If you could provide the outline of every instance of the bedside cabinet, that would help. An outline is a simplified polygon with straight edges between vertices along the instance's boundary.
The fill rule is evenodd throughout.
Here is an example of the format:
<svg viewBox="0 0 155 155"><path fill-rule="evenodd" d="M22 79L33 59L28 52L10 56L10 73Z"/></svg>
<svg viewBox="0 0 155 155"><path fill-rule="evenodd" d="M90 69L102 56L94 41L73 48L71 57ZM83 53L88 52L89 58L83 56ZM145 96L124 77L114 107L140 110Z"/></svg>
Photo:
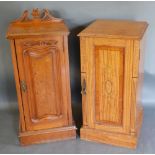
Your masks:
<svg viewBox="0 0 155 155"><path fill-rule="evenodd" d="M97 20L91 24L79 34L80 38L81 54L81 79L82 91L83 125L80 132L81 139L127 147L132 148L136 148L137 140L139 134L142 122L143 110L142 106L139 101L142 81L143 79L143 63L144 41L143 37L148 25L146 22L107 20Z"/></svg>
<svg viewBox="0 0 155 155"><path fill-rule="evenodd" d="M19 19L12 22L8 28L7 37L10 40L12 52L12 59L14 70L18 100L20 116L20 130L19 137L21 145L26 145L35 143L39 143L51 141L67 139L76 137L76 129L73 123L71 107L70 81L69 74L68 49L68 36L69 32L67 28L62 19L55 18L45 9L42 16L41 13L37 8L32 11L32 18L29 18L29 14L27 9Z"/></svg>

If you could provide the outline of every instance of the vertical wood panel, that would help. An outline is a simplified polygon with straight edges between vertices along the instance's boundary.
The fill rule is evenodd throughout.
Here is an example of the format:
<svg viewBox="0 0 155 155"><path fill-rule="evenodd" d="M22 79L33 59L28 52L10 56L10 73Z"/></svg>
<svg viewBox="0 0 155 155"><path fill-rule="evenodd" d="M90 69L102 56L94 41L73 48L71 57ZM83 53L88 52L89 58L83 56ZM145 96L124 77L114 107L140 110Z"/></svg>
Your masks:
<svg viewBox="0 0 155 155"><path fill-rule="evenodd" d="M96 46L94 51L95 53L95 80L96 84L95 91L96 96L95 105L95 109L96 121L101 124L104 123L116 125L121 125L122 123L123 113L122 115L123 109L123 89L124 83L124 58L125 52L123 48L117 48L102 46Z"/></svg>
<svg viewBox="0 0 155 155"><path fill-rule="evenodd" d="M66 66L64 53L62 45L63 45L62 38L58 37L48 40L43 40L42 38L32 39L34 40L28 39L20 39L16 41L18 52L17 56L19 64L20 76L20 80L26 82L28 91L22 93L24 104L24 108L25 108L24 112L27 124L27 130L37 130L63 126L67 125L69 120L68 119L67 103L68 96L64 95L66 92L67 87L62 84L65 80L66 74L65 68ZM30 48L26 46L30 44ZM57 45L52 45L55 44Z"/></svg>
<svg viewBox="0 0 155 155"><path fill-rule="evenodd" d="M88 83L87 75L88 71L88 53L86 52L90 52L86 50L86 46L87 48L86 43L87 45L86 40L88 39L84 37L80 37L80 53L81 69L81 90L82 88L83 82L85 79L86 85L86 94L82 94L82 93L81 91L82 97L82 105L83 121L83 126L87 126L88 124L88 120L87 116L89 115L88 112L88 103L87 99L88 95L87 89Z"/></svg>
<svg viewBox="0 0 155 155"><path fill-rule="evenodd" d="M137 85L138 79L136 78L132 78L132 87L131 100L132 98L131 107L131 134L134 135L136 134L136 117L137 113L136 109L137 99Z"/></svg>
<svg viewBox="0 0 155 155"><path fill-rule="evenodd" d="M126 47L125 54L126 52L125 63L125 74L124 91L124 112L123 119L124 129L128 134L130 131L130 118L131 104L132 100L131 99L132 81L132 71L133 55L133 40L127 40L126 43Z"/></svg>
<svg viewBox="0 0 155 155"><path fill-rule="evenodd" d="M28 92L30 96L31 95L29 103L31 104L32 111L31 113L33 120L41 118L40 119L50 115L59 115L63 112L61 112L62 100L61 98L62 94L59 90L61 89L60 80L59 82L60 72L60 66L59 68L56 61L60 61L58 55L59 54L55 51L49 51L49 53L42 54L42 51L35 51L37 52L33 54L35 54L39 56L35 56L31 55L31 52L29 52L23 57L24 63L24 67L26 74L30 79L27 79L27 86L29 90ZM53 102L51 105L51 101Z"/></svg>
<svg viewBox="0 0 155 155"><path fill-rule="evenodd" d="M131 97L132 75L132 71L133 45L133 41L129 40L114 39L98 38L92 38L88 37L86 41L86 48L88 60L87 61L88 65L87 74L87 99L88 113L87 117L88 125L91 128L101 129L107 131L125 133L129 133L130 131L130 119L131 101ZM114 88L119 88L114 92L118 92L111 95L115 96L117 96L114 102L116 106L112 107L116 110L113 111L109 105L108 102L108 97L103 97L103 96L105 89L102 88L105 84L98 83L97 80L101 82L105 77L108 78L104 75L108 75L108 70L104 73L103 74L103 70L98 69L98 72L95 68L95 62L96 56L98 56L98 60L96 60L98 67L102 66L101 69L104 66L101 61L100 59L103 57L102 54L94 55L96 54L95 47L102 47L111 47L107 50L105 50L107 54L105 54L105 58L103 62L105 63L106 62L112 65L113 70L111 72L111 76L119 73L121 77L117 78L116 77L118 76L114 76L115 80L113 78L114 84ZM97 93L98 93L102 94L100 95L103 99L99 98L98 99ZM123 54L122 55L118 56L118 54L120 50ZM114 117L115 113L120 114L120 115L116 117ZM98 103L99 103L99 99L101 104L96 104L95 97ZM111 55L112 51L113 51L117 52L112 55ZM99 74L97 78L95 78L95 74ZM106 87L110 87L109 81ZM96 118L103 121L97 121L96 121ZM122 94L122 98L121 95L118 98L118 94ZM104 119L109 121L105 122L103 122ZM104 109L103 107L104 103L106 103ZM100 87L96 88L96 86L97 85ZM121 102L117 102L118 99ZM121 103L122 101L122 105L117 103ZM124 82L122 82L124 77ZM99 76L99 75L103 75L104 76ZM109 103L112 103L111 100ZM124 61L123 59L122 57L124 57ZM113 112L113 114L109 114ZM113 120L113 124L112 126L112 122ZM116 67L119 66L118 68ZM118 89L121 88L123 89ZM103 92L101 91L104 90ZM114 122L115 119L115 124Z"/></svg>
<svg viewBox="0 0 155 155"><path fill-rule="evenodd" d="M65 106L66 104L66 109L65 107L67 114L68 118L65 118L68 120L68 124L71 125L73 124L72 108L71 97L71 93L70 78L69 63L69 59L68 44L68 37L66 34L63 38L63 52L60 54L63 55L64 59L65 75L66 76L62 78L65 79L65 84L63 81L63 85L65 85L66 91L66 99L64 102Z"/></svg>
<svg viewBox="0 0 155 155"><path fill-rule="evenodd" d="M14 72L14 75L16 83L14 84L16 84L16 88L18 101L18 105L20 113L20 130L24 132L26 129L25 122L24 113L23 104L21 92L20 85L19 76L18 67L16 54L17 50L16 52L15 41L13 40L10 41L12 56L12 60Z"/></svg>
<svg viewBox="0 0 155 155"><path fill-rule="evenodd" d="M94 117L95 111L95 106L94 108L95 102L95 93L94 95L95 89L95 79L94 72L95 74L94 58L94 48L93 43L94 39L92 38L87 38L86 43L87 59L88 57L87 61L87 65L88 63L87 68L87 117L88 115L87 120L87 122L89 127L94 128L95 126L94 119L96 118Z"/></svg>
<svg viewBox="0 0 155 155"><path fill-rule="evenodd" d="M140 44L139 40L135 40L134 42L134 46L133 49L134 47L133 53L134 51L133 58L133 65L132 66L133 70L132 77L138 77L139 72L139 68L140 56Z"/></svg>

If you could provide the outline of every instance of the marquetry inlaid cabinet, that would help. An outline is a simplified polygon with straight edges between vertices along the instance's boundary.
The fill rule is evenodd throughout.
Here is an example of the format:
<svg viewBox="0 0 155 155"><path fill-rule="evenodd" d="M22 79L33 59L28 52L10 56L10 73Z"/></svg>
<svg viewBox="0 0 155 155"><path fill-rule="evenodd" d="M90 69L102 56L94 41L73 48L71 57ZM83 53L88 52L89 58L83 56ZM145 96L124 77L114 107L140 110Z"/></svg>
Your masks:
<svg viewBox="0 0 155 155"><path fill-rule="evenodd" d="M51 141L67 139L76 137L76 129L73 122L72 118L71 103L70 84L69 71L68 48L68 36L69 32L67 27L62 19L55 18L50 14L48 10L39 11L38 9L33 9L32 13L30 18L27 9L19 19L12 22L9 26L7 34L7 38L10 40L12 52L12 58L16 83L20 116L20 129L19 138L22 145Z"/></svg>
<svg viewBox="0 0 155 155"><path fill-rule="evenodd" d="M91 24L79 34L80 38L81 54L81 79L82 91L81 89L82 97L83 119L83 125L80 132L81 139L128 147L135 149L142 122L143 109L140 103L140 98L141 86L143 78L143 70L144 36L145 31L148 25L146 22L127 21L123 20L122 21L112 20L97 20Z"/></svg>

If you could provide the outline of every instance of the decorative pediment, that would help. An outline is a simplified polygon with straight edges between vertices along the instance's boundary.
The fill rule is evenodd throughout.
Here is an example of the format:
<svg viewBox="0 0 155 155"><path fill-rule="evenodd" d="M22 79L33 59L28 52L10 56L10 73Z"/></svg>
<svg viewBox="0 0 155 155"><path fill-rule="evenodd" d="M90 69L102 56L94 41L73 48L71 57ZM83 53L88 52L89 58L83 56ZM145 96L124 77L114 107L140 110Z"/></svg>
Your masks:
<svg viewBox="0 0 155 155"><path fill-rule="evenodd" d="M29 11L27 10L25 10L20 18L14 21L14 22L19 23L17 22L25 23L23 22L28 22L32 21L30 22L37 21L46 21L55 22L59 22L63 21L62 19L53 17L48 10L49 9L43 9L45 10L41 11L37 8L38 9L33 9L31 15L32 16L30 19L29 15Z"/></svg>

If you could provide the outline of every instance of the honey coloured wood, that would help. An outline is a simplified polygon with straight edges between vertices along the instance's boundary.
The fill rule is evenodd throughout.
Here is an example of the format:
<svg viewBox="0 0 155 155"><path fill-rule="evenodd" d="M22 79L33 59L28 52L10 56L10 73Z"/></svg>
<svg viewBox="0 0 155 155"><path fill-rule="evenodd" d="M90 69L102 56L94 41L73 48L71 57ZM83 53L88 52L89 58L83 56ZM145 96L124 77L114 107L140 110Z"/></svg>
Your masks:
<svg viewBox="0 0 155 155"><path fill-rule="evenodd" d="M24 12L20 18L11 22L8 28L7 35L6 35L8 39L17 38L24 38L30 36L32 37L40 35L44 36L47 35L65 35L69 34L69 31L62 19L56 18L51 15L47 9L44 9L42 12L38 9L33 9L32 14L31 12L32 18L29 17L29 13L28 10L24 11Z"/></svg>
<svg viewBox="0 0 155 155"><path fill-rule="evenodd" d="M14 72L16 83L20 116L20 132L19 136L21 145L24 145L36 143L74 138L76 137L76 129L73 122L72 115L71 104L70 87L69 70L67 38L69 32L65 24L62 19L54 18L49 12L46 8L43 12L43 16L41 16L41 12L37 9L32 10L32 19L30 19L28 15L28 11L25 11L21 17L17 20L13 21L10 25L7 34L7 38L10 39L11 46L12 52L12 57L14 68ZM48 34L46 31L47 28Z"/></svg>
<svg viewBox="0 0 155 155"><path fill-rule="evenodd" d="M81 54L81 72L82 98L83 120L83 126L80 132L81 139L99 142L132 148L136 147L141 126L142 122L143 109L139 101L143 76L142 62L143 60L141 55L143 55L144 49L141 48L144 43L144 37L143 36L146 30L147 26L146 22L127 21L113 20L97 20L91 24L79 34L80 38Z"/></svg>
<svg viewBox="0 0 155 155"><path fill-rule="evenodd" d="M91 24L78 35L83 36L93 36L111 38L134 39L142 39L143 36L148 24L146 22L142 21L138 21L122 20L97 20Z"/></svg>
<svg viewBox="0 0 155 155"><path fill-rule="evenodd" d="M95 100L96 105L95 108L95 117L97 122L100 123L108 123L117 125L121 125L122 123L122 119L123 103L122 105L123 99L123 85L124 77L123 79L124 69L123 65L124 63L124 49L122 48L115 48L100 46L102 47L98 47L94 49L95 55L95 79L96 83L95 90L95 95L96 93ZM114 113L113 114L113 115L110 114Z"/></svg>

